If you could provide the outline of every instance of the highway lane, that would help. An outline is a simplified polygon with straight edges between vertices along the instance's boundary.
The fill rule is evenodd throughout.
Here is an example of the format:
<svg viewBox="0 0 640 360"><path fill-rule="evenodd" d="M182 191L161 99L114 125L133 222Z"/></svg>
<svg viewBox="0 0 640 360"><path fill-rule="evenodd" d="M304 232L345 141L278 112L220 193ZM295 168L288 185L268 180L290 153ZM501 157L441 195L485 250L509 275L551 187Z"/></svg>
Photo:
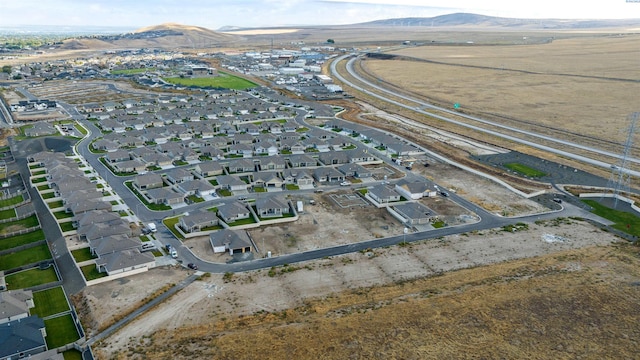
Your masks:
<svg viewBox="0 0 640 360"><path fill-rule="evenodd" d="M358 58L354 57L347 62L346 68L349 74L368 87L414 103L420 106L410 106L378 94L371 91L351 82L338 73L336 67L339 62L353 55L347 54L339 57L331 63L330 69L332 74L349 86L386 102L441 120L481 132L557 154L607 169L611 167L611 163L600 161L549 146L543 145L507 134L458 121L453 119L426 111L420 108L425 107L440 111L488 125L497 127L505 130L511 133L517 133L553 142L610 157L620 160L622 155L613 153L608 151L586 146L572 142L538 134L534 132L527 131L504 125L436 106L386 89L359 76L353 69L353 62ZM628 169L624 169L631 175L636 176L640 176L640 172ZM627 161L638 164L640 163L640 159L628 157Z"/></svg>

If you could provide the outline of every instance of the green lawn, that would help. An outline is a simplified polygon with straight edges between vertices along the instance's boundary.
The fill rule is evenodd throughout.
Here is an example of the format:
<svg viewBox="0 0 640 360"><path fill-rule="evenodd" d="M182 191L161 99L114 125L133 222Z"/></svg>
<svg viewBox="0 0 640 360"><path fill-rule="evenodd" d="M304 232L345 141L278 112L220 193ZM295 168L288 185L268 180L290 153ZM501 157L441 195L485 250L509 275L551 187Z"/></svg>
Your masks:
<svg viewBox="0 0 640 360"><path fill-rule="evenodd" d="M75 228L73 224L73 222L65 222L59 224L62 232L66 232L70 231L75 230Z"/></svg>
<svg viewBox="0 0 640 360"><path fill-rule="evenodd" d="M636 236L640 236L640 218L631 213L617 210L605 206L594 200L581 200L594 209L592 212L597 215L610 220L615 223L612 227L623 232Z"/></svg>
<svg viewBox="0 0 640 360"><path fill-rule="evenodd" d="M49 190L51 189L49 185L48 184L44 184L39 186L36 188L40 191Z"/></svg>
<svg viewBox="0 0 640 360"><path fill-rule="evenodd" d="M163 222L168 229L179 239L184 239L184 236L178 232L175 228L175 226L178 222L179 221L179 217L170 217L172 218L167 218L163 220Z"/></svg>
<svg viewBox="0 0 640 360"><path fill-rule="evenodd" d="M16 205L20 203L24 200L22 194L19 195L11 198L5 199L0 200L0 208L2 208L7 207L12 205Z"/></svg>
<svg viewBox="0 0 640 360"><path fill-rule="evenodd" d="M59 280L56 274L54 267L50 266L49 268L42 270L38 268L35 268L18 272L6 276L7 288L10 290L17 289L21 289L44 284L57 281Z"/></svg>
<svg viewBox="0 0 640 360"><path fill-rule="evenodd" d="M7 270L33 263L53 258L46 243L41 245L14 253L0 255L0 270Z"/></svg>
<svg viewBox="0 0 640 360"><path fill-rule="evenodd" d="M48 207L51 209L59 208L64 206L64 204L62 200L58 200L53 202L47 203Z"/></svg>
<svg viewBox="0 0 640 360"><path fill-rule="evenodd" d="M107 276L107 274L98 272L97 268L95 264L89 264L91 265L86 265L81 267L81 270L84 276L87 281L96 279Z"/></svg>
<svg viewBox="0 0 640 360"><path fill-rule="evenodd" d="M61 286L54 288L35 292L33 293L35 308L31 310L31 315L36 315L42 318L70 310L63 290Z"/></svg>
<svg viewBox="0 0 640 360"><path fill-rule="evenodd" d="M45 236L42 228L32 232L14 236L3 239L0 239L0 250L5 250L30 243L38 241L45 240Z"/></svg>
<svg viewBox="0 0 640 360"><path fill-rule="evenodd" d="M41 194L42 198L45 199L50 199L55 197L55 193L54 192L51 192L47 193Z"/></svg>
<svg viewBox="0 0 640 360"><path fill-rule="evenodd" d="M82 353L77 350L73 349L71 349L62 353L63 355L64 360L82 360Z"/></svg>
<svg viewBox="0 0 640 360"><path fill-rule="evenodd" d="M46 340L48 348L51 349L55 348L74 342L80 338L71 315L67 315L49 319L44 321L47 335Z"/></svg>
<svg viewBox="0 0 640 360"><path fill-rule="evenodd" d="M219 72L220 76L214 77L192 78L179 78L181 77L164 78L163 80L173 84L185 86L201 87L222 88L238 90L244 90L258 86L257 84L239 77L228 74L229 73Z"/></svg>
<svg viewBox="0 0 640 360"><path fill-rule="evenodd" d="M0 219L10 219L16 217L16 214L15 209L8 209L0 211Z"/></svg>
<svg viewBox="0 0 640 360"><path fill-rule="evenodd" d="M522 175L534 178L542 177L547 175L547 174L539 170L535 169L523 164L517 163L505 163L504 167Z"/></svg>
<svg viewBox="0 0 640 360"><path fill-rule="evenodd" d="M92 255L89 247L78 249L71 251L71 253L76 262L78 263L96 258L96 257Z"/></svg>
<svg viewBox="0 0 640 360"><path fill-rule="evenodd" d="M56 219L61 219L70 218L74 216L72 213L69 213L63 210L61 211L55 212L54 215Z"/></svg>

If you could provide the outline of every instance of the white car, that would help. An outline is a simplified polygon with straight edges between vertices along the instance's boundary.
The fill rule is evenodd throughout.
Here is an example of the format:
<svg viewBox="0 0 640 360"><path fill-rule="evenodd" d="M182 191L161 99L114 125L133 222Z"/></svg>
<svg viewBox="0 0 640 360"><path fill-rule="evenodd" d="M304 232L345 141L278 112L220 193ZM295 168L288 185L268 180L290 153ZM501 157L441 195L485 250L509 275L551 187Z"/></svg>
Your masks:
<svg viewBox="0 0 640 360"><path fill-rule="evenodd" d="M350 186L351 184L351 182L347 181L343 181L345 182L341 182L340 185L343 186Z"/></svg>

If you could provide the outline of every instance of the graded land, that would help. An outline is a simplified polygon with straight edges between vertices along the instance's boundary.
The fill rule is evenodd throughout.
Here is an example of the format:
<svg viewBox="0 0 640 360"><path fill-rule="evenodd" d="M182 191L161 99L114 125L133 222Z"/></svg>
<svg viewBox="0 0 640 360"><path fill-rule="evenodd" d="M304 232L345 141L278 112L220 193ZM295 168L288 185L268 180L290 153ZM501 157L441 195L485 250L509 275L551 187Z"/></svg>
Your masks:
<svg viewBox="0 0 640 360"><path fill-rule="evenodd" d="M562 219L530 225L528 229L513 233L497 229L442 238L404 246L373 250L242 274L206 276L94 347L100 358L111 359L138 358L226 358L243 359L322 358L326 359L363 358L549 358L572 358L577 356L633 358L633 344L640 334L636 319L640 278L638 248L616 241L615 237L580 221ZM79 297L85 325L91 332L100 327L105 309L135 303L165 284L176 282L188 275L188 270L166 268L85 289Z"/></svg>

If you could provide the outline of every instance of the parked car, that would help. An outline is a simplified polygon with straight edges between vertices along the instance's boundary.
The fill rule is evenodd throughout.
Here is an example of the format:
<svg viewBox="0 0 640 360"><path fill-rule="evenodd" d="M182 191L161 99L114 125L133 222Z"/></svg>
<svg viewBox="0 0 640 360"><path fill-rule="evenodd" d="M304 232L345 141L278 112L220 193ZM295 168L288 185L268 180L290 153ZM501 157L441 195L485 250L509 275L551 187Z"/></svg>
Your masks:
<svg viewBox="0 0 640 360"><path fill-rule="evenodd" d="M344 181L339 184L342 186L350 186L351 184L352 183L348 181Z"/></svg>
<svg viewBox="0 0 640 360"><path fill-rule="evenodd" d="M197 270L198 266L193 263L188 263L187 266L190 269Z"/></svg>
<svg viewBox="0 0 640 360"><path fill-rule="evenodd" d="M448 197L449 195L450 194L444 191L441 191L440 194L444 197Z"/></svg>

